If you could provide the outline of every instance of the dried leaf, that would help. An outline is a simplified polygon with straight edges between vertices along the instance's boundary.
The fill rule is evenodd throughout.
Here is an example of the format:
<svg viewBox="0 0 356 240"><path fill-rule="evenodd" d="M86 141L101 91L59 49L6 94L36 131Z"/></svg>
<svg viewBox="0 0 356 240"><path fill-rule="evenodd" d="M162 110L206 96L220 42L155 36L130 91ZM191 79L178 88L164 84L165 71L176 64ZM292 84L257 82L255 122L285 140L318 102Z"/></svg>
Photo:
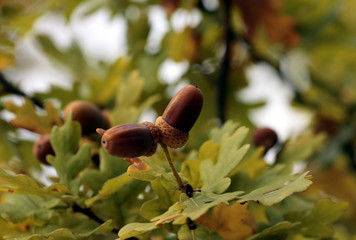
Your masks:
<svg viewBox="0 0 356 240"><path fill-rule="evenodd" d="M211 213L209 211L196 220L196 222L203 225L207 227L212 231L219 233L224 239L231 240L240 240L245 239L253 234L255 227L255 223L253 215L247 210L248 204L243 205L236 203L232 205L221 204L217 206L213 209Z"/></svg>
<svg viewBox="0 0 356 240"><path fill-rule="evenodd" d="M23 128L36 133L43 134L50 133L53 126L56 125L62 125L62 119L61 121L59 110L55 108L53 104L47 101L44 106L45 113L41 114L37 111L33 103L30 99L26 98L25 97L23 106L18 106L11 102L6 102L5 105L6 110L14 113L15 117L10 123L14 126L18 128Z"/></svg>
<svg viewBox="0 0 356 240"><path fill-rule="evenodd" d="M254 0L250 1L238 0L234 0L234 2L241 10L244 21L247 27L247 35L250 40L253 40L259 28L263 26L266 33L270 40L277 43L282 43L289 47L299 44L300 38L298 34L295 30L295 23L292 17L283 15L282 10L282 1L278 0L270 0L262 1Z"/></svg>

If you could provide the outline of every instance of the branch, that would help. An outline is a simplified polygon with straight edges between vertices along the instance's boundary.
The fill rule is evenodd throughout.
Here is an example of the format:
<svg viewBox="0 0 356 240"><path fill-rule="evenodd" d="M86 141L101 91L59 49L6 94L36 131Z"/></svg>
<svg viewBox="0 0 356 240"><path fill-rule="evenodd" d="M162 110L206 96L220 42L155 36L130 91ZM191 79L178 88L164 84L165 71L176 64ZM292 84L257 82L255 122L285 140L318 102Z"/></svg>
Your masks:
<svg viewBox="0 0 356 240"><path fill-rule="evenodd" d="M74 203L73 207L72 205L73 212L77 212L81 213L85 215L91 219L99 223L100 224L102 224L106 221L104 221L93 213L90 208L83 208L76 203ZM112 232L116 234L118 234L118 229L113 228Z"/></svg>
<svg viewBox="0 0 356 240"><path fill-rule="evenodd" d="M17 95L28 98L29 99L37 106L43 109L43 104L41 101L34 97L31 97L29 96L18 88L16 87L7 80L3 74L3 73L0 72L0 83L3 87L4 92Z"/></svg>
<svg viewBox="0 0 356 240"><path fill-rule="evenodd" d="M226 119L226 102L227 82L230 69L230 63L231 45L233 38L233 33L230 18L231 20L231 12L230 14L231 6L231 0L223 0L222 3L224 22L223 21L224 26L225 36L225 52L222 59L221 64L221 69L216 83L217 91L217 105L218 117L220 120L220 124L224 123Z"/></svg>

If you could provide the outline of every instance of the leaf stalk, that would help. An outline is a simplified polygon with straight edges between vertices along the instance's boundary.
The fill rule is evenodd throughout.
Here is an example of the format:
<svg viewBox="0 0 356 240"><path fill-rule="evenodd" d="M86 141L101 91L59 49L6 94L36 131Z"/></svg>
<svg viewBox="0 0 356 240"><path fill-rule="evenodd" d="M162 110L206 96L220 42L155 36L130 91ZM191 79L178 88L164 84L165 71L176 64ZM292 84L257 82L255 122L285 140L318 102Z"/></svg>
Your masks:
<svg viewBox="0 0 356 240"><path fill-rule="evenodd" d="M160 145L161 145L167 161L168 162L171 169L173 173L174 177L175 177L180 190L183 190L184 188L184 184L177 171L171 159L170 155L168 151L167 145L163 144L165 143L160 143Z"/></svg>

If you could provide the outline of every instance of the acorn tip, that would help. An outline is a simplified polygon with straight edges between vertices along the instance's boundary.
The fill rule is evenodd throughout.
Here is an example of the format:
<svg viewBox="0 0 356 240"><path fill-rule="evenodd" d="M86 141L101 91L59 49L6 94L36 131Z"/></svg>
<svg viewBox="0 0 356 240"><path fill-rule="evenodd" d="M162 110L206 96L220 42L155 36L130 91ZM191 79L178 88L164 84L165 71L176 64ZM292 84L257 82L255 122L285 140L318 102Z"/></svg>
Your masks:
<svg viewBox="0 0 356 240"><path fill-rule="evenodd" d="M99 135L103 136L106 131L107 130L105 130L101 128L97 128L96 131Z"/></svg>

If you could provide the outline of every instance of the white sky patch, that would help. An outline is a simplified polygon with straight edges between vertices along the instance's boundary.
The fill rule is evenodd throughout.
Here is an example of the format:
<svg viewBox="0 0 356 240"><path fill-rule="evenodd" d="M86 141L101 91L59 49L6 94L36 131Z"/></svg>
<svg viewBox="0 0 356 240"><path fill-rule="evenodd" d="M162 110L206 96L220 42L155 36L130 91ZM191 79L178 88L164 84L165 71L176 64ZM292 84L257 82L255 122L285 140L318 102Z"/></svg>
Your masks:
<svg viewBox="0 0 356 240"><path fill-rule="evenodd" d="M134 5L129 5L131 6L128 6L125 12L126 18L128 18L130 20L135 21L139 19L141 13L139 7Z"/></svg>
<svg viewBox="0 0 356 240"><path fill-rule="evenodd" d="M50 36L51 39L57 47L61 50L63 50L67 48L71 45L72 39L72 33L71 29L64 16L60 14L52 13L47 13L39 18L34 24L32 32L36 34L44 34Z"/></svg>
<svg viewBox="0 0 356 240"><path fill-rule="evenodd" d="M219 1L217 0L203 0L202 2L205 8L209 11L214 11L218 9L219 5Z"/></svg>
<svg viewBox="0 0 356 240"><path fill-rule="evenodd" d="M32 94L33 92L44 91L42 92L49 90L49 85L54 84L68 89L71 85L70 78L71 80L71 73L66 68L53 64L40 50L37 46L32 33L30 33L16 43L15 53L16 59L16 67L5 70L5 74L15 85L19 85L22 90L27 94Z"/></svg>
<svg viewBox="0 0 356 240"><path fill-rule="evenodd" d="M168 57L161 65L158 72L159 79L160 79L162 83L167 84L173 84L180 80L183 74L187 71L189 67L189 63L188 61L176 62Z"/></svg>
<svg viewBox="0 0 356 240"><path fill-rule="evenodd" d="M166 13L162 7L158 6L154 6L149 8L148 19L151 28L147 39L146 50L147 51L151 53L155 53L159 51L161 48L160 44L163 38L168 31L169 29L169 22L168 24Z"/></svg>
<svg viewBox="0 0 356 240"><path fill-rule="evenodd" d="M167 96L171 98L181 89L186 86L190 84L188 80L186 79L184 79L181 81L176 85L169 85L166 90L166 92Z"/></svg>
<svg viewBox="0 0 356 240"><path fill-rule="evenodd" d="M87 6L84 5L77 10L73 15L71 21L71 26L75 40L80 43L84 53L90 58L97 59L107 62L114 62L118 57L123 56L127 53L126 35L127 29L127 24L125 18L121 16L112 17L108 9L101 9L88 16L83 16L83 12Z"/></svg>
<svg viewBox="0 0 356 240"><path fill-rule="evenodd" d="M177 32L182 32L187 27L195 28L200 23L202 19L202 15L199 10L195 9L189 11L182 9L178 9L172 14L171 18L171 22L173 30Z"/></svg>
<svg viewBox="0 0 356 240"><path fill-rule="evenodd" d="M141 115L139 121L139 122L143 122L148 121L154 123L156 119L158 116L156 111L152 108L147 108L149 109L144 110Z"/></svg>
<svg viewBox="0 0 356 240"><path fill-rule="evenodd" d="M283 140L292 135L297 134L303 130L309 125L312 114L307 111L291 107L290 102L293 97L293 93L288 86L281 81L275 71L270 66L263 64L256 65L247 69L247 76L249 80L249 86L245 89L239 92L238 97L248 102L253 102L266 101L266 105L258 109L251 110L249 115L252 121L259 127L269 127L273 129L277 132L280 139Z"/></svg>

